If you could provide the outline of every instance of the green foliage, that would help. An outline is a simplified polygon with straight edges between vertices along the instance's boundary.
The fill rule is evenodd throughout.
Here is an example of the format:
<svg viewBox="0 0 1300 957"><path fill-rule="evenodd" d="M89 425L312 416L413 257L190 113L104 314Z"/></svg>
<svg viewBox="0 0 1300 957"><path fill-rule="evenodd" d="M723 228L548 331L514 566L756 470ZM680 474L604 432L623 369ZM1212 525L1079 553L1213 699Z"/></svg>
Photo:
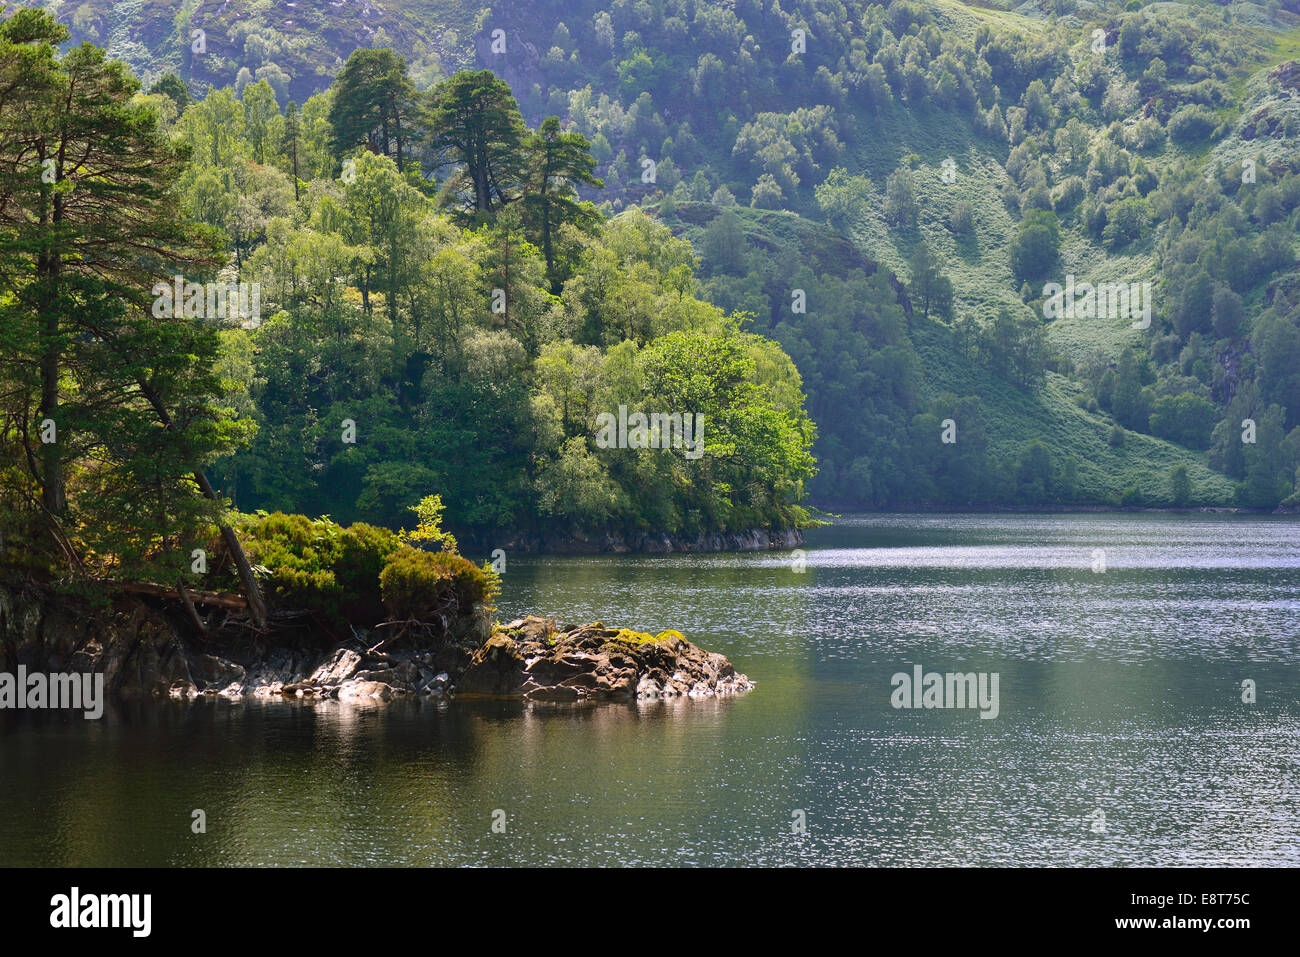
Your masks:
<svg viewBox="0 0 1300 957"><path fill-rule="evenodd" d="M360 216L371 195L395 195L389 169L365 165L361 192L327 182L343 157L329 145L330 92L307 100L294 138L287 117L267 173L257 171L260 77L283 103L269 60L292 66L296 47L254 12L237 37L254 59L208 57L229 75L245 68L244 104L216 89L175 123L202 167L183 188L193 213L223 232L241 272L254 263L281 314L256 332L257 363L230 399L259 421L256 450L218 465L241 502L325 510L399 525L406 506L440 490L453 521L475 527L553 522L554 509L590 508L606 522L655 523L668 514L658 473L609 465L589 442L592 416L642 395L636 356L669 331L721 331L723 312L746 312L794 358L819 430L817 500L872 503L950 494L946 469L967 452L936 460L919 436L933 434L941 394L978 400L990 440L983 470L1011 474L1032 437L1047 445L1066 493L1064 449L1090 447L1111 474L1081 458L1077 493L1101 502L1130 484L1160 502L1171 467L1186 461L1195 494L1221 502L1225 483L1200 460L1207 402L1215 414L1210 462L1244 482L1247 457L1229 427L1276 404L1284 431L1297 423L1294 217L1300 191L1284 109L1266 74L1278 57L1266 11L1247 18L1209 5L1126 14L1084 7L1045 30L1025 16L953 4L867 3L849 13L803 5L580 3L578 8L495 10L501 25L552 40L517 103L529 125L556 114L588 142L606 193L571 178L564 190L573 203L607 197L611 212L665 190L660 215L704 257L701 284L665 229L652 238L637 216L605 221L603 238L575 219L548 250L527 141L503 168L481 230L455 231L417 204L398 203L400 226ZM1159 277L1152 333L1139 340L1122 324L1057 320L1044 328L1024 307L1063 264L1091 279ZM464 156L424 138L417 151L427 167L446 160L443 198L460 213L476 211ZM953 287L951 335L910 268L921 244ZM421 85L456 68L457 39L409 55ZM1255 498L1294 487L1294 475L1251 448ZM1119 57L1079 57L1098 25L1117 41ZM339 449L336 423L347 415L364 424L363 447ZM289 68L299 98L323 88L329 73ZM810 29L809 50L792 58L782 38L796 25ZM641 184L636 161L644 155L660 161L661 184ZM1126 447L1105 445L1112 414L1132 429ZM1243 184L1236 157L1259 156L1259 183ZM844 235L833 235L776 209L823 216ZM1204 148L1217 135L1230 138L1213 155L1233 158L1214 174ZM972 494L1010 500L1019 493L992 480ZM937 167L947 155L959 161L957 182L940 183ZM506 290L506 313L486 312L486 289ZM1181 429L1176 402L1194 400L1196 428ZM809 313L791 315L789 291L808 291ZM437 9L468 38L460 4ZM790 381L754 367L774 396ZM887 283L889 272L912 281L903 301ZM698 205L712 199L735 214L725 219ZM512 103L497 97L508 140ZM417 192L433 188L416 174L404 178Z"/></svg>
<svg viewBox="0 0 1300 957"><path fill-rule="evenodd" d="M213 368L219 341L212 325L152 308L157 279L177 272L210 277L218 260L211 235L183 216L177 191L187 152L161 129L158 113L127 70L90 44L57 51L66 34L45 12L26 8L0 23L0 325L0 440L6 461L21 463L22 473L9 476L32 518L58 546L64 571L169 581L182 577L189 543L219 516L219 504L201 497L195 484L202 469L246 438L249 430L232 420Z"/></svg>
<svg viewBox="0 0 1300 957"><path fill-rule="evenodd" d="M926 318L930 317L932 308L938 318L951 319L953 310L953 289L951 281L941 272L927 244L923 241L917 246L909 263L912 279L909 289L909 293L915 303L921 307Z"/></svg>
<svg viewBox="0 0 1300 957"><path fill-rule="evenodd" d="M252 563L263 569L275 600L284 608L309 612L327 626L340 627L351 621L367 624L378 623L383 611L380 590L380 573L401 543L397 533L361 523L345 528L326 518L312 520L302 515L260 512L254 515L238 515L235 527Z"/></svg>
<svg viewBox="0 0 1300 957"><path fill-rule="evenodd" d="M524 175L523 148L526 132L516 101L507 84L489 70L474 72L462 71L439 83L433 90L425 121L435 168L453 167L454 172L443 188L441 201L467 216L471 213L490 214L515 199Z"/></svg>
<svg viewBox="0 0 1300 957"><path fill-rule="evenodd" d="M329 115L333 150L336 155L346 155L356 146L363 145L373 153L394 157L398 170L403 170L412 139L420 135L416 123L417 107L413 83L408 79L405 61L391 49L358 49L352 53L335 79Z"/></svg>
<svg viewBox="0 0 1300 957"><path fill-rule="evenodd" d="M390 555L379 576L379 583L384 604L392 620L447 621L469 613L478 605L491 610L498 587L495 574L490 568L479 566L457 554L445 552L433 553L409 547L401 547Z"/></svg>
<svg viewBox="0 0 1300 957"><path fill-rule="evenodd" d="M1202 106L1189 104L1181 108L1170 117L1168 125L1168 134L1172 140L1182 146L1195 147L1207 143L1218 124L1214 114Z"/></svg>
<svg viewBox="0 0 1300 957"><path fill-rule="evenodd" d="M1035 210L1025 216L1020 225L1010 251L1011 266L1015 277L1026 280L1039 280L1049 275L1058 263L1061 240L1056 216L1048 210Z"/></svg>
<svg viewBox="0 0 1300 957"><path fill-rule="evenodd" d="M1191 448L1204 449L1209 446L1212 430L1219 414L1213 403L1206 399L1188 392L1176 396L1162 396L1155 401L1150 417L1149 427L1152 434Z"/></svg>
<svg viewBox="0 0 1300 957"><path fill-rule="evenodd" d="M1170 501L1176 507L1186 507L1192 499L1192 489L1186 465L1179 465L1174 468L1170 474Z"/></svg>
<svg viewBox="0 0 1300 957"><path fill-rule="evenodd" d="M431 543L440 545L444 551L456 552L458 547L455 538L441 527L445 510L440 495L427 495L409 509L416 514L418 521L415 529L403 532L401 537L404 541L418 544Z"/></svg>

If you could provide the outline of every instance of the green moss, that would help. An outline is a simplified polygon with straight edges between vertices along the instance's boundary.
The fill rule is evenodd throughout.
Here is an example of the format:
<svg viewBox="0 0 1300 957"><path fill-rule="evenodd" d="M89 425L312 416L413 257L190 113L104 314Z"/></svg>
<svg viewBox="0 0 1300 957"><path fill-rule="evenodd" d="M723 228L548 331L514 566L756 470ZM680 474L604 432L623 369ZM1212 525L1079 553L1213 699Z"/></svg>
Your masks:
<svg viewBox="0 0 1300 957"><path fill-rule="evenodd" d="M639 632L625 628L620 628L617 635L611 641L635 645L657 642L664 642L674 639L681 641L685 641L680 632L673 630L663 631L656 635L644 632Z"/></svg>

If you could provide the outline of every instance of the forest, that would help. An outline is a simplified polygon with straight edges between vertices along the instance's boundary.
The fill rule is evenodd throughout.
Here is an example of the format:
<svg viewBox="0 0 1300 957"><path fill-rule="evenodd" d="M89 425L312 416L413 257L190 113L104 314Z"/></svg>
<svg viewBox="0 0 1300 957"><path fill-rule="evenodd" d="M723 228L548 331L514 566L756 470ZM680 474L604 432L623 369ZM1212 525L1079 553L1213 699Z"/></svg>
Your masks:
<svg viewBox="0 0 1300 957"><path fill-rule="evenodd" d="M402 568L388 568L422 539L456 554L455 530L482 537L536 527L680 534L796 526L807 521L804 486L815 469L799 374L778 345L745 329L746 321L696 297L692 248L639 209L607 216L576 196L577 183L598 188L586 140L550 120L526 129L509 89L489 71L461 71L419 97L391 51L361 51L341 73L325 114L280 104L266 82L193 100L173 77L143 92L129 70L89 43L60 49L65 30L41 11L21 10L0 25L1 272L0 433L4 443L2 532L28 564L111 578L209 582L272 575L278 591L356 597L374 592L377 572L399 592ZM621 406L707 421L702 448L599 448L596 420ZM456 566L429 571L439 580L474 573ZM421 172L426 159L443 174L435 180Z"/></svg>
<svg viewBox="0 0 1300 957"><path fill-rule="evenodd" d="M1283 505L1300 503L1300 271L1297 267L1300 18L1293 3L1160 5L1056 2L1004 12L995 4L583 0L573 5L443 6L440 30L400 19L359 46L265 4L187 4L164 29L153 14L124 25L88 2L64 25L26 8L4 20L0 218L5 535L20 538L38 516L66 558L187 573L191 544L227 515L298 514L398 531L435 495L447 528L478 547L523 531L681 535L806 525L820 508ZM705 453L602 447L595 425L622 408L705 420ZM1046 291L1072 278L1153 286L1150 325L1054 313ZM253 288L257 309L212 311L210 291Z"/></svg>

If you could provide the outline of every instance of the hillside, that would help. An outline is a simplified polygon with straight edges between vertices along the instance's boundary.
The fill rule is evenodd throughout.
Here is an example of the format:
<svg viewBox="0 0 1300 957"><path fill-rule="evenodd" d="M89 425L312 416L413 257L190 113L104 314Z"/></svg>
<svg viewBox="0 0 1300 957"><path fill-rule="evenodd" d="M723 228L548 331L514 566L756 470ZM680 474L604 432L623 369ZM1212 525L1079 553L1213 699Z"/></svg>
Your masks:
<svg viewBox="0 0 1300 957"><path fill-rule="evenodd" d="M319 94L355 48L391 46L406 58L413 83L422 90L460 66L489 68L507 80L530 126L552 113L588 138L604 188L582 190L612 213L638 203L693 243L702 265L701 293L726 309L747 312L795 358L819 432L814 503L837 507L996 503L1275 504L1295 498L1300 446L1300 281L1294 239L1300 216L1300 80L1298 3L1126 3L995 3L687 2L437 3L360 2L353 16L324 18L292 3L89 3L59 8L76 37L105 43L148 79L176 69L197 96L208 86L267 80L282 104ZM1045 316L1044 286L1066 280L1153 285L1151 328L1135 329L1127 316ZM203 25L208 54L193 58L176 38ZM937 446L938 422L956 422L957 442ZM794 289L806 292L807 312L790 310ZM490 31L503 30L504 52L494 52Z"/></svg>

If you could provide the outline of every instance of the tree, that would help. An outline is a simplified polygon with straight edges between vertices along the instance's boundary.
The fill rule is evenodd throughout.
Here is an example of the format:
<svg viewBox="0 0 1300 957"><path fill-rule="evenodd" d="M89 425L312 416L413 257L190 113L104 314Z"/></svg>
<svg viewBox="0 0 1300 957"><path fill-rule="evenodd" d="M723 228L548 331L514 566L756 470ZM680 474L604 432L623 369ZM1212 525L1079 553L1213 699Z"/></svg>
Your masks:
<svg viewBox="0 0 1300 957"><path fill-rule="evenodd" d="M887 179L885 209L886 215L895 225L906 228L914 228L917 222L919 211L915 198L912 176L909 170L901 168L894 171Z"/></svg>
<svg viewBox="0 0 1300 957"><path fill-rule="evenodd" d="M260 164L266 162L267 147L273 145L279 138L279 128L283 123L273 89L267 81L263 80L245 87L242 98L245 116L245 129L252 149L253 159Z"/></svg>
<svg viewBox="0 0 1300 957"><path fill-rule="evenodd" d="M1251 337L1260 360L1259 386L1264 401L1277 403L1284 411L1284 421L1289 428L1300 422L1300 327L1295 320L1266 314Z"/></svg>
<svg viewBox="0 0 1300 957"><path fill-rule="evenodd" d="M235 535L221 517L221 500L202 471L205 464L234 446L239 431L213 403L221 389L212 370L217 335L211 325L149 307L156 280L180 271L199 275L214 264L213 245L180 214L176 186L186 155L158 129L155 111L134 98L139 86L123 64L107 60L103 51L87 44L54 56L63 30L44 14L24 10L0 26L1 62L11 83L0 88L0 265L10 296L0 297L12 353L6 352L6 422L18 424L22 457L41 492L41 515L71 561L111 550L118 560L117 575L175 570L178 537L212 521L219 525L240 572L256 623L266 620L260 590ZM37 443L27 424L31 408L56 428L57 441ZM150 544L159 544L167 561L145 562ZM79 496L68 497L72 468ZM209 504L196 508L195 485Z"/></svg>
<svg viewBox="0 0 1300 957"><path fill-rule="evenodd" d="M1245 310L1242 298L1228 287L1221 285L1215 285L1212 303L1212 324L1216 338L1232 338L1238 333L1245 319Z"/></svg>
<svg viewBox="0 0 1300 957"><path fill-rule="evenodd" d="M1208 447L1218 414L1216 407L1209 401L1187 391L1175 397L1163 396L1154 401L1149 421L1149 427L1152 434L1191 448L1200 450Z"/></svg>
<svg viewBox="0 0 1300 957"><path fill-rule="evenodd" d="M590 144L581 133L561 131L558 117L551 116L527 139L528 169L522 204L526 224L532 234L538 237L553 291L558 294L565 269L557 269L556 235L563 226L570 225L581 231L591 231L601 220L592 203L577 201L577 189L579 185L603 189L604 183L592 174L596 162L590 153Z"/></svg>
<svg viewBox="0 0 1300 957"><path fill-rule="evenodd" d="M1142 376L1144 361L1133 348L1125 350L1119 361L1111 407L1113 413L1118 422L1130 430L1144 432L1148 429L1150 411L1143 399Z"/></svg>
<svg viewBox="0 0 1300 957"><path fill-rule="evenodd" d="M912 279L908 293L921 304L924 315L928 320L932 306L939 316L945 319L951 319L953 304L953 289L951 281L939 271L939 267L926 243L922 241L915 249L909 263Z"/></svg>
<svg viewBox="0 0 1300 957"><path fill-rule="evenodd" d="M300 184L298 150L301 128L299 111L296 102L291 101L286 105L282 136L280 147L282 154L288 158L294 187L295 202L300 201Z"/></svg>
<svg viewBox="0 0 1300 957"><path fill-rule="evenodd" d="M845 168L838 166L830 171L825 180L814 188L814 195L818 205L833 223L843 227L853 226L868 207L870 186L866 177L849 175Z"/></svg>
<svg viewBox="0 0 1300 957"><path fill-rule="evenodd" d="M1018 461L1016 469L1016 483L1018 496L1023 503L1038 503L1048 500L1054 489L1055 469L1050 452L1039 439L1033 439L1024 448Z"/></svg>
<svg viewBox="0 0 1300 957"><path fill-rule="evenodd" d="M1004 306L981 336L980 347L994 373L1024 386L1033 386L1044 378L1047 356L1047 346L1041 323L1034 315L1026 315L1018 319Z"/></svg>
<svg viewBox="0 0 1300 957"><path fill-rule="evenodd" d="M432 104L426 115L426 124L430 132L429 145L434 155L434 165L439 168L454 166L458 169L444 187L444 203L460 202L463 211L472 215L493 213L518 198L519 187L524 177L523 147L526 131L517 103L506 83L487 70L475 72L462 70L437 85L432 92Z"/></svg>
<svg viewBox="0 0 1300 957"><path fill-rule="evenodd" d="M956 234L963 237L973 235L975 226L972 204L963 200L955 203L950 210L948 218L949 228Z"/></svg>
<svg viewBox="0 0 1300 957"><path fill-rule="evenodd" d="M1186 465L1178 465L1170 473L1171 500L1174 506L1181 508L1186 506L1190 503L1192 492L1191 485Z"/></svg>
<svg viewBox="0 0 1300 957"><path fill-rule="evenodd" d="M184 113L185 109L194 101L185 82L180 77L173 73L167 73L157 80L149 90L150 94L160 94L168 96L176 104L178 116Z"/></svg>
<svg viewBox="0 0 1300 957"><path fill-rule="evenodd" d="M780 184L771 173L763 173L759 177L751 193L751 206L755 208L768 209L781 209L785 199L784 193Z"/></svg>
<svg viewBox="0 0 1300 957"><path fill-rule="evenodd" d="M1060 237L1056 216L1049 211L1035 210L1026 215L1022 221L1010 251L1011 266L1016 277L1025 280L1040 279L1056 266L1059 257Z"/></svg>
<svg viewBox="0 0 1300 957"><path fill-rule="evenodd" d="M705 229L701 244L701 252L711 271L743 275L747 265L747 243L737 214L734 209L727 206Z"/></svg>
<svg viewBox="0 0 1300 957"><path fill-rule="evenodd" d="M404 289L416 267L412 254L412 245L416 237L416 224L428 205L428 200L399 174L393 161L388 157L362 153L357 159L356 176L343 188L344 239L360 248L370 247L376 255L357 258L362 273L359 280L366 309L370 309L369 295L372 287L372 273L377 272L390 323L397 324L398 308Z"/></svg>
<svg viewBox="0 0 1300 957"><path fill-rule="evenodd" d="M364 144L371 152L394 157L399 172L404 170L406 160L404 145L414 134L412 127L418 111L414 87L407 74L405 60L392 50L363 48L354 51L335 80L329 119L332 135L332 147L336 156L344 156L358 145Z"/></svg>

